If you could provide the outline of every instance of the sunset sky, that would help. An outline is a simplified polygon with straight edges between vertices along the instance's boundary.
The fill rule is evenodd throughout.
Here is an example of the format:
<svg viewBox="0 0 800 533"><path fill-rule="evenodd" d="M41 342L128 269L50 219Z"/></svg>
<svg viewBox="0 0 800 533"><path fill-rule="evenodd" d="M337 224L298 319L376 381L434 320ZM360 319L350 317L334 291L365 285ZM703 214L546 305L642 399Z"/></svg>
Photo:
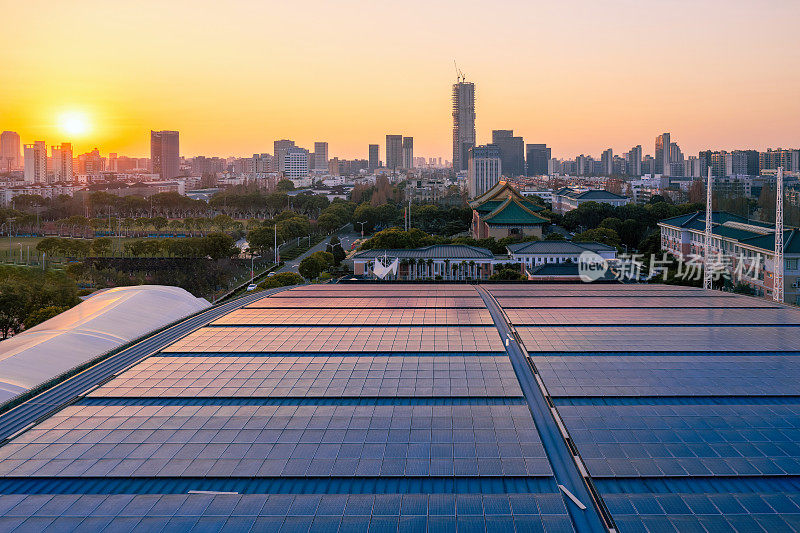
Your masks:
<svg viewBox="0 0 800 533"><path fill-rule="evenodd" d="M149 129L179 129L182 155L243 155L272 151L272 140L287 137L312 150L314 140L329 141L331 156L367 158L367 143L380 143L382 160L386 133L415 136L415 155L451 158L450 85L455 81L454 58L476 88L478 142L489 142L492 129L513 129L528 142L546 142L555 156L596 155L609 146L618 154L639 143L652 155L655 135L668 130L688 155L705 148L800 147L800 42L798 36L800 0L699 0L403 1L171 1L0 1L2 65L0 69L0 130L18 130L23 141L74 142L77 154L97 146L103 154L149 155Z"/></svg>

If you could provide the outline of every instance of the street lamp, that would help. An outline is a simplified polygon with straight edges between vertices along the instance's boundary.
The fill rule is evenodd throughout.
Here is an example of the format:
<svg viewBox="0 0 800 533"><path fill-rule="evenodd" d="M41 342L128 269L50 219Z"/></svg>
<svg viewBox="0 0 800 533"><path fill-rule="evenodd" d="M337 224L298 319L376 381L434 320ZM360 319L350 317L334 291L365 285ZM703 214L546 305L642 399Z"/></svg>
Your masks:
<svg viewBox="0 0 800 533"><path fill-rule="evenodd" d="M250 283L252 284L254 280L254 260L256 257L260 258L261 256L254 256L256 255L251 253L251 279Z"/></svg>
<svg viewBox="0 0 800 533"><path fill-rule="evenodd" d="M364 235L364 224L367 222L356 222L357 224L361 224L361 236L363 239Z"/></svg>

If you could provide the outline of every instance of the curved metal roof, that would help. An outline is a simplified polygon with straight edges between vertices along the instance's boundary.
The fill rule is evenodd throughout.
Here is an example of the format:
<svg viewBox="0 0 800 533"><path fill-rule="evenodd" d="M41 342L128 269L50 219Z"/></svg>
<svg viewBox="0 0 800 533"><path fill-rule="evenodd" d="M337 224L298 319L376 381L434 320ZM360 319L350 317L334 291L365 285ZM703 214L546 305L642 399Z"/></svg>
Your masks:
<svg viewBox="0 0 800 533"><path fill-rule="evenodd" d="M0 343L0 402L4 402L56 376L152 331L210 306L206 300L195 297L180 287L144 285L110 289L97 293L78 305L45 322Z"/></svg>

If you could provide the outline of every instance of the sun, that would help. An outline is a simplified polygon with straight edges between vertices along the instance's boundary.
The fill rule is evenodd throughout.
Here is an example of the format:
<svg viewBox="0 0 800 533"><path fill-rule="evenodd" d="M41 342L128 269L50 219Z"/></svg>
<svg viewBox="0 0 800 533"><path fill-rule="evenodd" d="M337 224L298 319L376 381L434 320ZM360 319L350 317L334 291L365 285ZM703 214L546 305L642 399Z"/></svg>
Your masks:
<svg viewBox="0 0 800 533"><path fill-rule="evenodd" d="M69 111L61 114L59 118L59 127L63 133L73 136L80 136L86 134L90 128L89 120L86 114L78 111Z"/></svg>

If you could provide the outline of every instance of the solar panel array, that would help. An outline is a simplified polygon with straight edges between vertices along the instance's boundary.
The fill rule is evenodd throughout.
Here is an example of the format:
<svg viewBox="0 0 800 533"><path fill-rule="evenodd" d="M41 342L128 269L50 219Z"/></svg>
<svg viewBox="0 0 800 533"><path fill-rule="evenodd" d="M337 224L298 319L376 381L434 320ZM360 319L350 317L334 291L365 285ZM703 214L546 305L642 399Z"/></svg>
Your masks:
<svg viewBox="0 0 800 533"><path fill-rule="evenodd" d="M389 285L347 286L328 285L290 290L257 302L196 331L137 364L25 432L0 449L0 529L152 529L256 531L326 531L527 530L572 531L573 527L530 411L496 328L474 286ZM189 494L190 490L235 492L239 494Z"/></svg>
<svg viewBox="0 0 800 533"><path fill-rule="evenodd" d="M800 358L800 312L765 300L669 286L594 286L588 291L552 298L537 288L491 288L519 333L587 469L620 531L800 531Z"/></svg>

